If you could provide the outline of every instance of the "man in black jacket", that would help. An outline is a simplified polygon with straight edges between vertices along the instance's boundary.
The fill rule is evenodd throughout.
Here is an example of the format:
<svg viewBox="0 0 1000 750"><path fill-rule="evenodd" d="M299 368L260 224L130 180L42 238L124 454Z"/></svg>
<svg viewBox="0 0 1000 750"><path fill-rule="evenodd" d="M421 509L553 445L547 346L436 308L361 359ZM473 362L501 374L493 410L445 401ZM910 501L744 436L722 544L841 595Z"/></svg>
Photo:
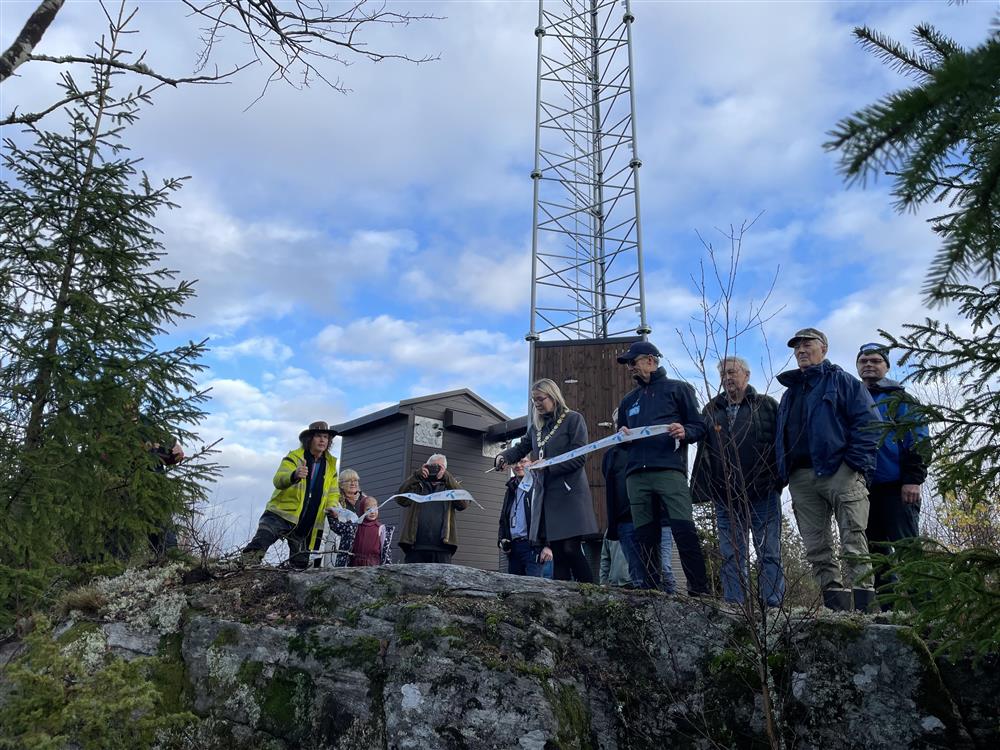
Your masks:
<svg viewBox="0 0 1000 750"><path fill-rule="evenodd" d="M748 544L751 531L760 569L758 581L761 601L774 608L782 603L785 585L780 553L780 533L781 525L780 492L782 486L776 469L775 442L778 403L770 396L758 393L749 385L750 369L745 358L730 356L718 364L723 392L705 406L704 415L708 431L706 439L699 444L692 477L692 494L695 501L711 501L715 505L721 554L723 559L721 574L724 600L742 604L750 584L748 572Z"/></svg>
<svg viewBox="0 0 1000 750"><path fill-rule="evenodd" d="M694 389L684 382L667 378L665 369L659 366L660 352L650 342L638 341L616 361L627 365L638 386L623 399L618 409L618 427L624 432L650 425L668 425L668 433L630 441L626 484L631 507L637 545L643 558L645 588L658 588L661 580L659 555L660 533L659 512L668 516L691 596L709 593L704 560L693 520L692 503L687 481L687 445L701 440L707 432L695 399Z"/></svg>
<svg viewBox="0 0 1000 750"><path fill-rule="evenodd" d="M498 534L498 547L508 556L508 574L544 577L546 563L538 559L544 548L533 546L530 541L531 507L531 491L526 492L519 486L524 477L527 459L522 459L512 466L513 475L506 484L506 491L500 516Z"/></svg>

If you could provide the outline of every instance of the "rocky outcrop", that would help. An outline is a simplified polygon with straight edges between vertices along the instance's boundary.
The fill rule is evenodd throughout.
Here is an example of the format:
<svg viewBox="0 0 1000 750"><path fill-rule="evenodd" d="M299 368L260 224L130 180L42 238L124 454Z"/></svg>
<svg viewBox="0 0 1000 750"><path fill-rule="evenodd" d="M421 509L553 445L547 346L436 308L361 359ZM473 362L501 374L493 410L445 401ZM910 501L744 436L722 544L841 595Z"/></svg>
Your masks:
<svg viewBox="0 0 1000 750"><path fill-rule="evenodd" d="M191 747L289 750L294 747L407 750L509 748L520 750L751 747L842 748L996 747L999 742L997 677L981 674L989 665L951 665L943 672L911 629L846 616L775 613L765 624L727 611L713 603L642 592L610 592L601 588L510 576L445 565L402 566L293 573L265 568L189 586L180 584L178 570L160 572L154 585L141 578L104 584L107 599L96 622L81 627L81 619L62 627L61 638L74 627L98 649L107 647L124 656L153 655L162 660L163 691L200 717L191 739Z"/></svg>

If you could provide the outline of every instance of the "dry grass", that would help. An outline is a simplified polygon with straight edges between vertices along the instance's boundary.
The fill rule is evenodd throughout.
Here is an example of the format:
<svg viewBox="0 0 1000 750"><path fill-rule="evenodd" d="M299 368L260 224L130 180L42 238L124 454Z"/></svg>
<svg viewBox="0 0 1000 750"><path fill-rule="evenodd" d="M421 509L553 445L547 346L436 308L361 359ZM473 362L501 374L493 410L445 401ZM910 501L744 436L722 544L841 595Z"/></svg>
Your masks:
<svg viewBox="0 0 1000 750"><path fill-rule="evenodd" d="M58 610L61 616L66 616L73 611L96 615L107 602L106 596L94 586L87 585L68 591L61 597Z"/></svg>

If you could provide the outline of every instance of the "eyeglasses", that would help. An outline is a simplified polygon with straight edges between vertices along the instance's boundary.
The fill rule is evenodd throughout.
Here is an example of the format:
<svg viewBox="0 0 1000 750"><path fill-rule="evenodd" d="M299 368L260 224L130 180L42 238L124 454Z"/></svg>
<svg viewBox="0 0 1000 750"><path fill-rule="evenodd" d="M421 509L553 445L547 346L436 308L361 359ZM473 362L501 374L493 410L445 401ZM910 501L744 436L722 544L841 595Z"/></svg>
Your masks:
<svg viewBox="0 0 1000 750"><path fill-rule="evenodd" d="M345 480L341 483L345 485L349 485L353 484L355 485L359 484L359 480L355 479L348 479L350 480Z"/></svg>
<svg viewBox="0 0 1000 750"><path fill-rule="evenodd" d="M538 404L543 404L545 401L550 400L551 396L546 395L538 397L532 397L533 403Z"/></svg>

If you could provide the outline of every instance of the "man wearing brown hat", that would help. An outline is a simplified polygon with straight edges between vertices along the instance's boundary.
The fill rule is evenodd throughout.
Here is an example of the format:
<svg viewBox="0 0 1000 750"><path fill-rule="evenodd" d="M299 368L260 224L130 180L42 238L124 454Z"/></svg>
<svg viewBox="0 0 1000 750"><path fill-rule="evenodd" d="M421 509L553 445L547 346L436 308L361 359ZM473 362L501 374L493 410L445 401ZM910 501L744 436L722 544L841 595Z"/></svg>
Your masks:
<svg viewBox="0 0 1000 750"><path fill-rule="evenodd" d="M339 492L336 459L329 450L333 438L337 433L324 421L316 421L299 434L300 447L291 451L283 458L273 479L275 490L260 519L256 534L243 552L243 562L260 562L268 549L279 539L285 539L289 547L289 559L293 567L304 568L308 566L310 550L318 549L323 526L325 509L339 505Z"/></svg>
<svg viewBox="0 0 1000 750"><path fill-rule="evenodd" d="M780 481L789 483L793 510L813 573L823 593L824 604L833 610L868 609L874 598L870 566L859 559L869 554L865 533L869 511L867 482L874 470L880 418L871 397L862 382L825 358L829 347L825 333L813 328L800 329L789 341L799 368L781 373L777 379L787 389L782 396L777 415L776 458ZM831 516L835 518L840 532L841 561L836 558L830 524Z"/></svg>

